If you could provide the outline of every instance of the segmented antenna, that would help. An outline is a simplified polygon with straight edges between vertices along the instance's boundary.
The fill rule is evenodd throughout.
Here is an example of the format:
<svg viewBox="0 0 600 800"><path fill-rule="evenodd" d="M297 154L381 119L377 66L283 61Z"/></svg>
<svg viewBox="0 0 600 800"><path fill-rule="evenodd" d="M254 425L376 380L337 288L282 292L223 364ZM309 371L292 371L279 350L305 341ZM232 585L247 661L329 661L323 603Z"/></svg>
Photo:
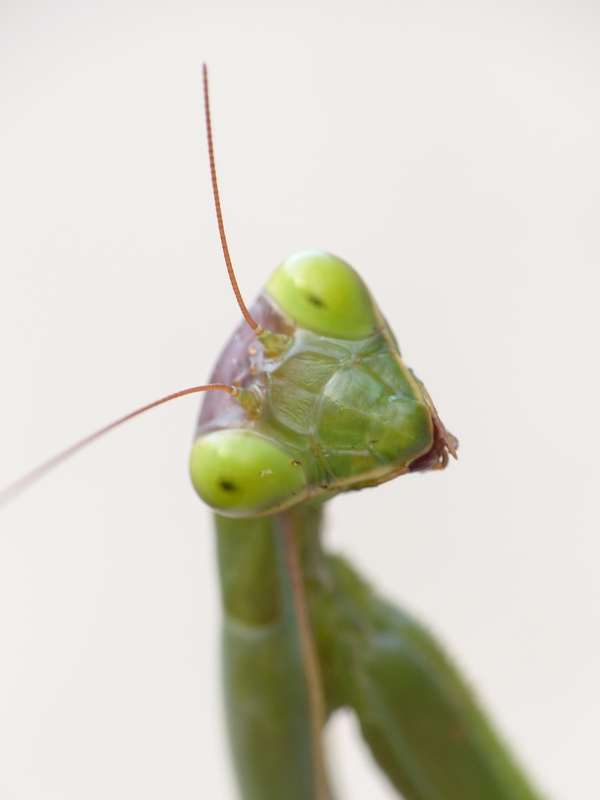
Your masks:
<svg viewBox="0 0 600 800"><path fill-rule="evenodd" d="M225 384L208 384L193 387L173 393L140 408L114 421L82 439L29 472L17 481L0 491L0 508L5 505L51 471L91 443L110 431L131 419L151 409L183 396L208 391L224 391L237 398L245 391Z"/></svg>
<svg viewBox="0 0 600 800"><path fill-rule="evenodd" d="M169 395L144 406L105 426L46 461L0 492L0 507L5 505L53 469L61 464L91 443L110 431L131 419L151 409L183 396L208 391L223 391L229 393L250 413L256 412L256 398L251 391L224 384L208 384L189 388ZM230 258L223 222L216 175L210 115L207 66L203 63L203 77L204 101L211 177L216 213L223 252L230 281L241 312L257 337L261 338L266 355L278 355L287 346L288 337L266 331L252 318L242 298Z"/></svg>
<svg viewBox="0 0 600 800"><path fill-rule="evenodd" d="M213 195L221 243L223 253L230 282L239 307L245 319L258 338L265 330L253 318L248 310L241 294L231 260L224 227L216 172L213 143L208 86L208 70L205 62L202 67L203 77L203 86L205 117L210 168Z"/></svg>

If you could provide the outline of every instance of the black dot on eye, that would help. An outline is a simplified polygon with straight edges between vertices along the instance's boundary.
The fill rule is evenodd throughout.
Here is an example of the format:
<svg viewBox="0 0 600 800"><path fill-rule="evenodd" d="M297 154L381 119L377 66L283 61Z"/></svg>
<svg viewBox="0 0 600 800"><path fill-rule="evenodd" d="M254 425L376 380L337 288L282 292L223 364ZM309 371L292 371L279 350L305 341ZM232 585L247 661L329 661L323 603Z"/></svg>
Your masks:
<svg viewBox="0 0 600 800"><path fill-rule="evenodd" d="M309 303L317 308L326 308L327 305L323 298L315 294L308 294L307 297Z"/></svg>
<svg viewBox="0 0 600 800"><path fill-rule="evenodd" d="M233 481L228 479L223 479L218 483L221 489L226 492L236 492L239 488L237 484Z"/></svg>

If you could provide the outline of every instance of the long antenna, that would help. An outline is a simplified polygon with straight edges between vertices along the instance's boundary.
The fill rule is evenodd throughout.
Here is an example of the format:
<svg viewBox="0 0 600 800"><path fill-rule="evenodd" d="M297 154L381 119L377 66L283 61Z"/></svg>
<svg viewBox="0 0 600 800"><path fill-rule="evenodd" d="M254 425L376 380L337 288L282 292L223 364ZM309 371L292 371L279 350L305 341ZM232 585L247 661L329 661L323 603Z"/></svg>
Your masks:
<svg viewBox="0 0 600 800"><path fill-rule="evenodd" d="M208 384L193 387L171 394L144 406L120 418L82 439L29 472L17 481L0 491L0 509L53 469L67 460L98 438L131 419L151 409L183 396L208 391L223 391L229 393L250 411L255 410L256 400L252 392L224 384ZM279 353L285 345L286 336L280 334L272 334L264 330L250 315L241 295L231 261L224 229L217 182L213 145L209 102L207 66L203 63L203 78L204 100L209 156L213 194L222 247L229 277L237 302L244 317L253 330L257 337L262 337L266 353Z"/></svg>
<svg viewBox="0 0 600 800"><path fill-rule="evenodd" d="M208 391L224 391L237 398L243 391L236 387L223 384L208 384L193 387L171 394L135 410L92 433L40 465L0 492L0 509L53 469L63 463L78 452L94 441L110 431L131 419L151 409L183 396Z"/></svg>
<svg viewBox="0 0 600 800"><path fill-rule="evenodd" d="M216 172L211 122L208 82L208 71L206 63L203 63L202 69L203 75L203 86L205 114L208 148L213 195L222 249L230 282L238 304L243 316L257 336L261 335L264 329L253 319L246 306L240 291L230 257L224 226L221 207Z"/></svg>

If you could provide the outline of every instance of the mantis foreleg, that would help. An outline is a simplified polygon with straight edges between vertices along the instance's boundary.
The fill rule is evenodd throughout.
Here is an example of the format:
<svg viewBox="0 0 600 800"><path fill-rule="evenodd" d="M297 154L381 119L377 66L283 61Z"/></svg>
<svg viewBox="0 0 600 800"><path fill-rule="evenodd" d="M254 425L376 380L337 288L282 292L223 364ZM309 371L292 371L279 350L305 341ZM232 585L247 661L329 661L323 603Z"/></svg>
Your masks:
<svg viewBox="0 0 600 800"><path fill-rule="evenodd" d="M246 520L216 516L220 573L225 616L223 627L223 660L225 699L233 756L244 800L332 800L325 775L320 737L324 715L316 709L309 681L318 681L318 692L322 695L321 679L316 657L312 675L307 682L307 655L303 651L302 626L294 596L293 578L286 552L286 534L293 535L293 530L283 530L284 514Z"/></svg>
<svg viewBox="0 0 600 800"><path fill-rule="evenodd" d="M364 736L381 768L407 800L540 800L480 710L468 686L430 633L411 617L379 598L344 559L324 553L320 536L322 506L308 506L288 511L301 559L328 715L343 706L355 710ZM311 745L311 721L295 616L282 552L279 515L247 520L217 518L220 569L225 607L224 646L225 695L235 760L244 800L321 800L315 779L318 768Z"/></svg>

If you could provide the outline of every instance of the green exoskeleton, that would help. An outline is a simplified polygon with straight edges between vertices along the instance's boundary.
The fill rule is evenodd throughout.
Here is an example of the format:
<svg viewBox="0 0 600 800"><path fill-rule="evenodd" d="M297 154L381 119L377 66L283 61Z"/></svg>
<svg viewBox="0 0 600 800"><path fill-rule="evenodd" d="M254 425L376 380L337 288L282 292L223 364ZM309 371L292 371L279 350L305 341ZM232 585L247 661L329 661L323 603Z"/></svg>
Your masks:
<svg viewBox="0 0 600 800"><path fill-rule="evenodd" d="M424 627L377 596L345 560L327 555L319 537L325 501L335 493L374 485L410 471L442 468L458 443L444 429L423 386L403 363L396 341L363 281L350 266L332 255L310 251L289 258L274 273L249 313L264 332L258 336L243 321L222 353L210 381L241 387L237 400L224 394L206 396L191 457L191 476L198 493L215 511L224 610L223 669L229 731L242 795L246 799L324 800L330 796L319 739L324 720L342 705L353 709L377 761L403 796L417 800L523 800L536 797L474 703L465 684ZM305 595L309 618L303 620ZM296 574L295 550L301 566Z"/></svg>
<svg viewBox="0 0 600 800"><path fill-rule="evenodd" d="M536 800L536 794L475 703L466 683L422 624L380 598L344 559L327 554L320 538L325 501L342 492L371 487L406 473L444 468L459 443L445 429L424 386L405 365L392 332L362 279L347 263L332 255L311 251L292 256L277 268L249 312L241 300L227 251L215 177L205 72L205 96L214 194L224 252L233 286L245 318L223 351L208 384L178 392L119 419L45 464L0 495L0 504L97 437L143 411L184 394L210 390L202 407L190 460L192 482L201 498L215 511L223 608L223 675L229 735L243 800L331 800L332 794L321 741L325 721L340 707L352 708L377 762L406 800Z"/></svg>
<svg viewBox="0 0 600 800"><path fill-rule="evenodd" d="M411 800L534 800L537 796L476 705L466 685L430 634L416 620L382 600L345 560L326 554L320 538L324 502L337 493L372 486L411 471L444 468L459 443L443 426L424 387L403 362L395 337L360 276L341 259L318 251L294 255L277 268L248 314L241 302L245 318L223 350L210 382L237 387L235 397L212 393L204 399L190 461L192 481L201 498L215 510L223 604L223 668L228 727L243 800L327 800L332 797L322 750L321 731L328 716L342 706L353 709L375 758L402 795ZM216 185L205 72L207 124L215 201L225 256L231 274Z"/></svg>

